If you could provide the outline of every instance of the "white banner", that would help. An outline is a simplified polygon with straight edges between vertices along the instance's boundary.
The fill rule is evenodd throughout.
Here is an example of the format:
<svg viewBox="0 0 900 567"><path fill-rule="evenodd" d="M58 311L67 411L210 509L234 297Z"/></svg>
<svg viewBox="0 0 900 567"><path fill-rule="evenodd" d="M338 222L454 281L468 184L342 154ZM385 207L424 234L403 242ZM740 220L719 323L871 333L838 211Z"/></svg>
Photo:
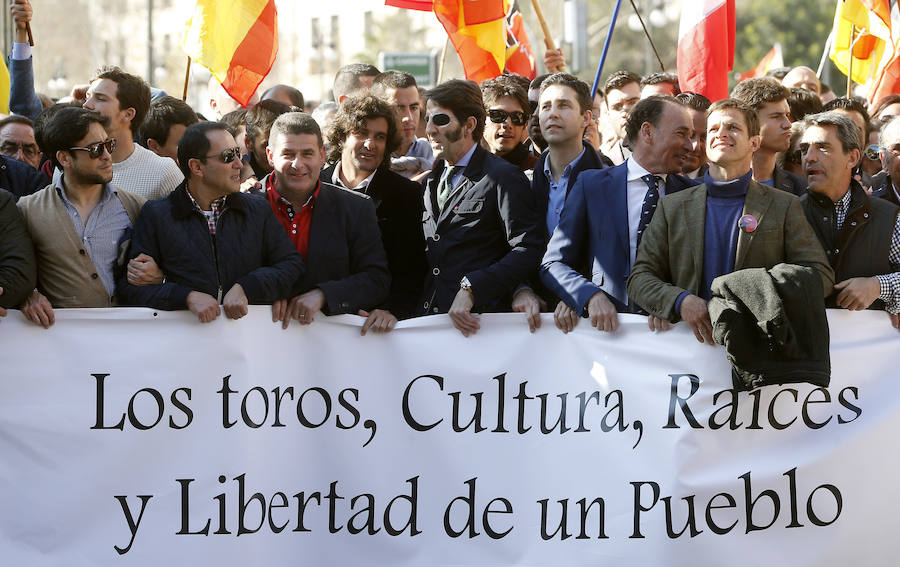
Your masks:
<svg viewBox="0 0 900 567"><path fill-rule="evenodd" d="M256 307L245 319L201 325L190 314L131 309L58 311L55 326L45 331L11 311L0 327L0 564L21 566L142 565L531 565L757 566L762 565L895 565L900 554L897 433L900 429L900 336L883 313L831 312L832 382L827 390L804 384L768 387L735 395L723 348L699 344L682 324L666 334L650 334L643 317L625 316L616 335L601 334L582 321L574 333L564 335L545 317L544 328L530 335L521 314L483 316L479 334L464 339L443 315L405 322L388 336L359 336L359 317L341 316L283 330L270 322L268 308Z"/></svg>

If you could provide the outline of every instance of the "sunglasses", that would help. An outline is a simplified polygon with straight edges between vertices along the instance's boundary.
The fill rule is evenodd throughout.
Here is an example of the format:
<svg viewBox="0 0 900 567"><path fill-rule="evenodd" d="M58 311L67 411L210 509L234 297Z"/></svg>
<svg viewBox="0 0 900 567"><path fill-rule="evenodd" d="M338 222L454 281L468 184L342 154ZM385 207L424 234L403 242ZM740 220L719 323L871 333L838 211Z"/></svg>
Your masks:
<svg viewBox="0 0 900 567"><path fill-rule="evenodd" d="M436 126L444 126L450 123L451 118L448 114L444 113L438 113L431 115L426 115L426 124L429 122L433 123Z"/></svg>
<svg viewBox="0 0 900 567"><path fill-rule="evenodd" d="M98 159L103 155L104 149L110 154L114 152L117 146L116 139L107 139L109 140L94 143L84 147L73 147L68 149L68 151L86 151L91 159Z"/></svg>
<svg viewBox="0 0 900 567"><path fill-rule="evenodd" d="M507 118L511 119L513 125L518 126L523 126L527 124L529 117L525 112L519 111L508 112L501 109L490 109L487 111L490 121L497 124L501 124L505 122Z"/></svg>
<svg viewBox="0 0 900 567"><path fill-rule="evenodd" d="M866 159L873 160L879 160L879 146L874 144L866 147L864 154Z"/></svg>
<svg viewBox="0 0 900 567"><path fill-rule="evenodd" d="M232 162L236 159L240 159L242 156L242 150L238 147L232 147L224 150L217 154L205 156L207 158L211 158L216 157L220 159L223 163L227 164Z"/></svg>

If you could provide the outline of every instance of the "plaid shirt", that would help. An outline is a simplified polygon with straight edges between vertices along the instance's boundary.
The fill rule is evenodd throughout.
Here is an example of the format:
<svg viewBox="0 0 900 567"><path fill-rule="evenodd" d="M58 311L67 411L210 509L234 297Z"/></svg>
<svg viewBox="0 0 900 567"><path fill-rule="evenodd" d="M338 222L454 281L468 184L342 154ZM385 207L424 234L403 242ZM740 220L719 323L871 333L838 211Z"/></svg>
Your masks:
<svg viewBox="0 0 900 567"><path fill-rule="evenodd" d="M203 211L189 190L186 185L186 192L194 208L205 216L207 221L210 234L215 236L216 232L216 226L224 206L226 196L223 196L211 202L210 207L210 211Z"/></svg>
<svg viewBox="0 0 900 567"><path fill-rule="evenodd" d="M891 238L891 242L888 259L894 272L875 276L880 286L880 294L878 299L884 301L886 310L892 314L900 313L900 215L897 216ZM847 191L844 196L834 204L837 229L841 229L849 211L851 199L851 191Z"/></svg>

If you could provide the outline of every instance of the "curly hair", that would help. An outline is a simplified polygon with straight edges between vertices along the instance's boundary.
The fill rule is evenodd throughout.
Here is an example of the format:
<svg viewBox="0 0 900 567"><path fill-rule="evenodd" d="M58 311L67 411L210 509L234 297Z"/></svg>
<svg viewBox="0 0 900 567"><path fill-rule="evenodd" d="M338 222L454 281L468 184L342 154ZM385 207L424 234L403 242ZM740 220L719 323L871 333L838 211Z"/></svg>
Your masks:
<svg viewBox="0 0 900 567"><path fill-rule="evenodd" d="M389 167L391 154L400 146L401 136L398 126L396 114L391 104L371 94L366 94L359 96L351 96L345 99L334 116L327 130L328 161L334 163L341 159L344 143L350 134L359 130L364 126L365 120L370 119L384 118L387 123L387 141L382 161L379 167Z"/></svg>

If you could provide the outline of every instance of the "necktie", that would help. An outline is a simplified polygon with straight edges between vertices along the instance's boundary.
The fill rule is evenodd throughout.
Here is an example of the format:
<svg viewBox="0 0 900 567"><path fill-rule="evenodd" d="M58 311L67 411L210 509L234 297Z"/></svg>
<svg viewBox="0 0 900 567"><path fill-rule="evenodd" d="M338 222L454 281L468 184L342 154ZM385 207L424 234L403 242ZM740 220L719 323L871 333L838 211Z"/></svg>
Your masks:
<svg viewBox="0 0 900 567"><path fill-rule="evenodd" d="M456 166L449 167L446 167L438 185L437 192L437 201L439 209L443 210L445 204L453 190L452 181L456 171Z"/></svg>
<svg viewBox="0 0 900 567"><path fill-rule="evenodd" d="M658 176L649 174L642 177L648 187L642 206L641 213L636 236L637 246L639 246L643 233L649 224L656 209L659 199L658 183L662 179Z"/></svg>

